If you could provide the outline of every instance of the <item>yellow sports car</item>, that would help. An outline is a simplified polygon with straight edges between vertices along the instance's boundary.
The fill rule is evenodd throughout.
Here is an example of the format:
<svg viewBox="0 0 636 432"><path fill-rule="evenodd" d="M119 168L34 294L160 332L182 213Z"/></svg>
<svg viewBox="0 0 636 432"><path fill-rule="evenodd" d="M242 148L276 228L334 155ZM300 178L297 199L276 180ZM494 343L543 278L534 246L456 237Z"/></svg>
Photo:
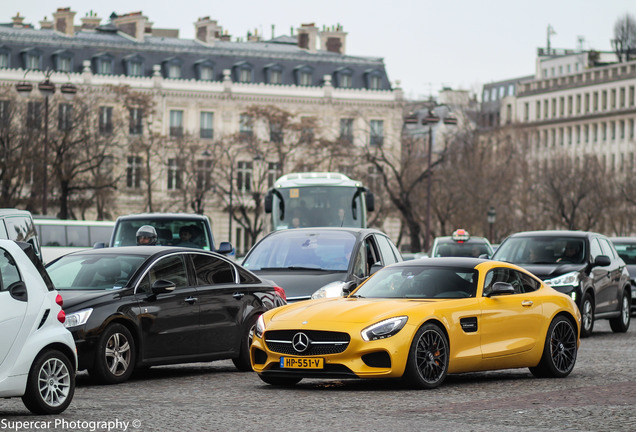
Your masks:
<svg viewBox="0 0 636 432"><path fill-rule="evenodd" d="M540 377L567 377L574 367L578 350L581 317L577 307L571 298L554 290L520 267L502 262L470 258L426 258L394 264L377 272L345 298L309 300L273 309L260 316L257 322L250 351L252 366L265 383L284 386L294 385L304 378L402 378L407 384L419 388L435 388L443 382L447 374L511 368L529 367L533 375Z"/></svg>

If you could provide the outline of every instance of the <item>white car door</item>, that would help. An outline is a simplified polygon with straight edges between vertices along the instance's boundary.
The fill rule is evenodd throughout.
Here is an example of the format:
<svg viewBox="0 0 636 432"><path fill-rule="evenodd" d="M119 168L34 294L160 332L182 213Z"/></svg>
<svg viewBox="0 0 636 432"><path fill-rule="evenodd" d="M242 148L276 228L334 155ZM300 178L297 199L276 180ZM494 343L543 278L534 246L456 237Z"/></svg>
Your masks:
<svg viewBox="0 0 636 432"><path fill-rule="evenodd" d="M27 295L25 286L20 281L19 273L16 265L12 257L7 251L0 249L0 363L1 365L13 345L21 327L27 311Z"/></svg>

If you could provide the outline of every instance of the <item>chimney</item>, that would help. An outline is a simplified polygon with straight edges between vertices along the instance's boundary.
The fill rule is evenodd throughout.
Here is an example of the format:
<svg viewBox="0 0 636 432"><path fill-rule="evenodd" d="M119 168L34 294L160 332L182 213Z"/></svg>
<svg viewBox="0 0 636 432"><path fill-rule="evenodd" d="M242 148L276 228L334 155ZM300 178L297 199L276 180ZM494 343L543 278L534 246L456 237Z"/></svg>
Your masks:
<svg viewBox="0 0 636 432"><path fill-rule="evenodd" d="M81 18L82 26L81 24L81 29L83 30L87 30L94 29L99 26L101 22L101 18L100 18L91 10L86 16Z"/></svg>
<svg viewBox="0 0 636 432"><path fill-rule="evenodd" d="M77 13L73 11L72 12L69 7L66 8L58 8L54 14L53 12L54 30L59 32L68 36L74 36L74 17Z"/></svg>
<svg viewBox="0 0 636 432"><path fill-rule="evenodd" d="M24 17L19 15L21 14L19 12L15 15L17 16L12 17L12 21L14 29L15 28L22 28L23 26Z"/></svg>
<svg viewBox="0 0 636 432"><path fill-rule="evenodd" d="M46 29L48 30L53 29L53 22L48 20L46 16L42 19L44 20L39 21L40 27L40 29Z"/></svg>
<svg viewBox="0 0 636 432"><path fill-rule="evenodd" d="M258 34L258 30L256 29L255 28L254 33L250 32L247 33L247 38L248 42L259 42L261 41L261 37Z"/></svg>
<svg viewBox="0 0 636 432"><path fill-rule="evenodd" d="M147 17L143 16L141 11L133 12L115 17L111 19L112 23L116 26L118 30L130 36L139 42L143 42L146 31L146 26L148 21Z"/></svg>
<svg viewBox="0 0 636 432"><path fill-rule="evenodd" d="M346 54L346 37L347 33L343 31L343 30L339 23L337 26L333 26L329 28L323 29L320 35L321 43L321 50L331 52L342 54Z"/></svg>
<svg viewBox="0 0 636 432"><path fill-rule="evenodd" d="M297 29L297 33L298 47L304 49L308 50L310 52L316 52L316 46L318 35L318 29L313 22L309 24L301 24L301 27Z"/></svg>
<svg viewBox="0 0 636 432"><path fill-rule="evenodd" d="M207 16L198 19L194 24L195 28L195 39L199 41L209 45L213 45L216 40L221 40L223 35L222 27L218 25L216 20L211 20L209 16Z"/></svg>

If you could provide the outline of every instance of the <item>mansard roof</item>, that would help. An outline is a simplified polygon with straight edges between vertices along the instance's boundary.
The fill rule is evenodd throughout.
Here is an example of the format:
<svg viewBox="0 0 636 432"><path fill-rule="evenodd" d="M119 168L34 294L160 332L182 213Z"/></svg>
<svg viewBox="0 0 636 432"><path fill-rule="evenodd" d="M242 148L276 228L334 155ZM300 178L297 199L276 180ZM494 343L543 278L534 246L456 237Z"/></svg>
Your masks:
<svg viewBox="0 0 636 432"><path fill-rule="evenodd" d="M74 59L71 72L81 73L83 60L92 60L97 55L107 53L114 58L112 75L126 75L125 60L137 53L143 60L143 76L151 76L155 65L162 64L171 58L178 57L182 62L181 79L197 79L195 65L204 60L210 60L214 66L214 80L223 80L223 69L231 69L237 62L245 61L254 66L254 83L266 82L265 67L274 63L282 67L282 85L296 84L293 70L301 65L310 65L313 69L312 85L322 85L323 75L332 75L344 67L353 71L352 87L364 89L368 86L367 74L372 70L381 77L380 90L390 90L391 87L382 58L354 56L319 50L312 52L300 48L294 43L295 37L283 36L267 41L250 42L217 40L211 46L194 39L161 37L146 35L143 41L138 41L116 30L114 26L106 24L94 30L79 30L71 37L50 29L16 28L0 25L0 41L10 52L9 68L25 68L19 54L27 49L38 48L42 53L42 69L55 69L54 52L65 50L72 52Z"/></svg>

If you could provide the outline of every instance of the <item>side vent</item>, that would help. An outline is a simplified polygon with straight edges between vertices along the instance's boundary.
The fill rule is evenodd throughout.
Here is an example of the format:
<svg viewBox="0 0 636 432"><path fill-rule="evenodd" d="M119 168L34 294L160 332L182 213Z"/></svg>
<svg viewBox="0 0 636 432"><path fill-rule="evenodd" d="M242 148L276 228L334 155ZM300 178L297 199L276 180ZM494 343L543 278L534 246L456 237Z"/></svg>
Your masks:
<svg viewBox="0 0 636 432"><path fill-rule="evenodd" d="M478 324L477 319L476 317L468 317L466 318L461 318L460 321L461 326L463 331L467 333L477 332L478 328Z"/></svg>
<svg viewBox="0 0 636 432"><path fill-rule="evenodd" d="M42 318L38 326L38 330L39 329L43 326L47 319L49 315L50 311L50 309L46 309L45 313L44 313Z"/></svg>

